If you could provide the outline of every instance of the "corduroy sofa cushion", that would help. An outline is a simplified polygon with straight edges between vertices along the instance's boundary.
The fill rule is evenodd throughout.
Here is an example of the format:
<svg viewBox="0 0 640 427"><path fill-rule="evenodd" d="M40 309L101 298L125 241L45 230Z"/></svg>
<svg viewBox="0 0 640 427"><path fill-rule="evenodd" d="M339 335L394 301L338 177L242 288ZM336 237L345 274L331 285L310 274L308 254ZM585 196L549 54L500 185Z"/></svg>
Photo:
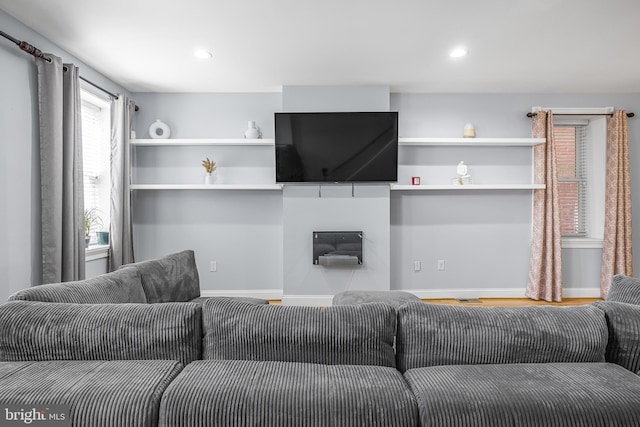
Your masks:
<svg viewBox="0 0 640 427"><path fill-rule="evenodd" d="M141 277L142 286L148 303L179 302L187 302L200 296L199 277L195 261L195 256L193 250L186 250L160 258L124 265L121 269L134 269L138 271Z"/></svg>
<svg viewBox="0 0 640 427"><path fill-rule="evenodd" d="M222 297L225 298L232 298L236 300L259 305L265 304L269 304L269 301L264 299L259 298L247 297ZM219 297L198 297L189 301L194 303L203 304L213 298L221 298Z"/></svg>
<svg viewBox="0 0 640 427"><path fill-rule="evenodd" d="M69 405L69 413L65 414L65 423L54 425L71 425L75 427L113 427L117 426L138 427L157 427L159 408L161 397L168 384L175 378L183 367L177 361L58 361L36 362L0 362L0 402L4 405L19 405L27 411L35 405ZM53 425L48 422L33 421L30 425ZM27 425L23 421L15 425ZM5 411L0 409L4 420Z"/></svg>
<svg viewBox="0 0 640 427"><path fill-rule="evenodd" d="M213 298L203 305L204 340L203 359L263 360L337 364L395 366L393 344L396 322L395 309L383 303L321 308L317 307L262 305L251 304L228 298Z"/></svg>
<svg viewBox="0 0 640 427"><path fill-rule="evenodd" d="M577 362L604 362L608 334L604 313L593 306L561 307L538 306L516 307L471 307L434 304L410 303L398 308L398 329L396 341L397 364L401 372L414 368L441 365L519 363Z"/></svg>
<svg viewBox="0 0 640 427"><path fill-rule="evenodd" d="M595 302L594 306L604 311L606 318L609 331L609 338L606 353L606 361L618 364L635 373L640 372L640 305L630 304L619 302L605 301L603 302Z"/></svg>
<svg viewBox="0 0 640 427"><path fill-rule="evenodd" d="M390 305L396 308L408 302L421 302L420 298L411 293L403 291L357 291L344 291L333 296L332 303L334 306L341 305L350 305L377 302L382 302Z"/></svg>
<svg viewBox="0 0 640 427"><path fill-rule="evenodd" d="M628 303L631 304L640 305L640 279L623 275L615 275L612 279L611 286L608 294L605 301Z"/></svg>
<svg viewBox="0 0 640 427"><path fill-rule="evenodd" d="M614 364L604 363L551 363L541 364L463 365L409 369L404 375L416 397L422 426L428 426L545 427L622 426L633 427L640 426L640 377Z"/></svg>
<svg viewBox="0 0 640 427"><path fill-rule="evenodd" d="M147 299L143 289L140 274L135 270L120 270L85 280L41 285L21 290L10 296L8 300L22 300L48 302L75 303L84 304L119 303L146 303Z"/></svg>
<svg viewBox="0 0 640 427"><path fill-rule="evenodd" d="M162 397L159 425L168 427L241 426L395 426L409 427L418 425L418 413L415 398L399 372L393 368L376 366L355 366L266 361L204 360L191 363L170 385Z"/></svg>
<svg viewBox="0 0 640 427"><path fill-rule="evenodd" d="M200 358L202 346L201 305L193 303L141 304L105 304L87 305L22 301L14 301L0 305L0 361L69 360L115 360L154 359L175 360L185 364Z"/></svg>

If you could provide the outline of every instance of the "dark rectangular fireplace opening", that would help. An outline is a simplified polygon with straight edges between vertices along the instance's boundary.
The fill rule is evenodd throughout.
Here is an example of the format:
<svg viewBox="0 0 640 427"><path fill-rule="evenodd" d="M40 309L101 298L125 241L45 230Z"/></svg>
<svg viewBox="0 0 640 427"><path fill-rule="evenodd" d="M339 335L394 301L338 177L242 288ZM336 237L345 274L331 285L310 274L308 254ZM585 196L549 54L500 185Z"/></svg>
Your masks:
<svg viewBox="0 0 640 427"><path fill-rule="evenodd" d="M330 267L362 265L363 261L362 245L363 235L363 231L313 231L313 264Z"/></svg>

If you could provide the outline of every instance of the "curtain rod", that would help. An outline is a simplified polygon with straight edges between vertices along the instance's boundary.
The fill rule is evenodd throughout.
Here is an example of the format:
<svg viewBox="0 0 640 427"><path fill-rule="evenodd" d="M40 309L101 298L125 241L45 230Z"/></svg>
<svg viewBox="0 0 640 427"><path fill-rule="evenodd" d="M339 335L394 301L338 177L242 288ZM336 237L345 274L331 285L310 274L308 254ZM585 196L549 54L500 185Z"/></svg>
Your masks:
<svg viewBox="0 0 640 427"><path fill-rule="evenodd" d="M51 58L45 56L42 51L29 43L25 41L21 41L2 31L0 31L0 35L4 37L12 42L18 46L23 51L34 56L45 60L51 63ZM79 78L88 84L95 88L100 90L116 100L119 99L119 96L113 93L90 81L82 76L79 76ZM139 111L139 107L135 104L135 111ZM66 72L66 66L65 69Z"/></svg>
<svg viewBox="0 0 640 427"><path fill-rule="evenodd" d="M571 116L595 116L602 115L611 116L614 114L612 113L596 113L592 114L580 113L568 113L570 114L563 113L559 113L561 114L556 114L554 115ZM635 117L635 113L633 112L629 112L625 115L630 118ZM530 118L537 114L533 112L529 112L525 115Z"/></svg>

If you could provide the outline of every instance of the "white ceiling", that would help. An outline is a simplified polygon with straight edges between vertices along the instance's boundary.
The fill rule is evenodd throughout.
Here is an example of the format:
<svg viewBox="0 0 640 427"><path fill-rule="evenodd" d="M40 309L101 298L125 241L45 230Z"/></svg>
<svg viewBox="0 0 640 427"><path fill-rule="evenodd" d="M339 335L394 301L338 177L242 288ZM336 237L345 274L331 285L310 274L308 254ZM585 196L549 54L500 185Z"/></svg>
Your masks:
<svg viewBox="0 0 640 427"><path fill-rule="evenodd" d="M237 0L233 1L207 0L0 0L0 8L132 92L263 92L280 91L283 85L389 85L392 92L484 93L615 92L640 92L640 57L636 43L640 43L640 0L630 0ZM203 46L214 54L213 60L205 61L194 58L193 49ZM455 46L466 46L470 52L466 57L454 60L447 55Z"/></svg>

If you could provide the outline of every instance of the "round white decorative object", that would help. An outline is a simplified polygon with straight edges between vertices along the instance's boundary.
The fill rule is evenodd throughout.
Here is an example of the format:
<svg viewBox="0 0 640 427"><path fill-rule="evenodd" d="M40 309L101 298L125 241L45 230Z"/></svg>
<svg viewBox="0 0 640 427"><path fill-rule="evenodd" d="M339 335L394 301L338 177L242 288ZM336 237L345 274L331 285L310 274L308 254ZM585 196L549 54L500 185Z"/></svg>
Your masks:
<svg viewBox="0 0 640 427"><path fill-rule="evenodd" d="M168 139L171 132L169 126L165 123L157 119L149 128L149 134L152 139Z"/></svg>
<svg viewBox="0 0 640 427"><path fill-rule="evenodd" d="M215 172L213 173L206 173L205 176L205 184L209 185L210 184L214 184L215 182Z"/></svg>
<svg viewBox="0 0 640 427"><path fill-rule="evenodd" d="M244 137L246 139L257 139L261 137L262 136L260 131L256 125L255 121L248 121L248 128L245 132Z"/></svg>

